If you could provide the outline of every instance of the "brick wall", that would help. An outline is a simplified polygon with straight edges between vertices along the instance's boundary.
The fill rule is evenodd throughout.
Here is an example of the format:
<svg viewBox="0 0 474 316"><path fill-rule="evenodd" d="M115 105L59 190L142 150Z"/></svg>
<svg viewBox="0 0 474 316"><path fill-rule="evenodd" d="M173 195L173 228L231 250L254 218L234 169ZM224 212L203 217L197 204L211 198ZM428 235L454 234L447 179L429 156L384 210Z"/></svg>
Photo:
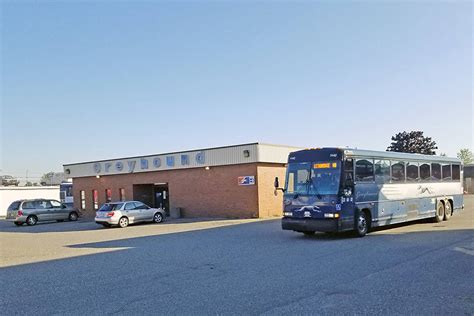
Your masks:
<svg viewBox="0 0 474 316"><path fill-rule="evenodd" d="M257 167L257 173L258 177L257 182L259 198L259 217L282 217L282 200L283 192L278 190L276 196L274 189L274 180L277 175L279 178L280 187L283 187L285 182L285 175L286 169L284 165L272 164L263 164L259 163Z"/></svg>
<svg viewBox="0 0 474 316"><path fill-rule="evenodd" d="M86 208L83 212L85 216L92 217L95 213L92 202L92 190L98 190L99 198L99 205L105 204L105 189L112 189L112 201L119 201L119 188L125 188L125 199L133 199L133 184L168 183L170 207L182 207L182 215L186 217L215 217L238 218L251 218L259 216L258 194L257 185L251 186L238 186L238 176L257 176L257 164L242 164L238 165L212 167L208 170L201 168L178 170L161 171L120 175L101 176L99 179L95 177L73 178L74 202L76 207L81 208L80 191L84 189L86 197Z"/></svg>

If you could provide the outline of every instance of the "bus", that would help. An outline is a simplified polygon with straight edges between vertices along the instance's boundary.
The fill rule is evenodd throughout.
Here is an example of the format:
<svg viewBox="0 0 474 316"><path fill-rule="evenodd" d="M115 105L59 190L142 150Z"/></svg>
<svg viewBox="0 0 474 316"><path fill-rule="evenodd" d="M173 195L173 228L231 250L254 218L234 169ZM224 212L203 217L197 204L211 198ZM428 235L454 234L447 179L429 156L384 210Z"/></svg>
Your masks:
<svg viewBox="0 0 474 316"><path fill-rule="evenodd" d="M463 165L459 159L439 156L342 148L317 148L293 152L289 154L284 188L280 188L278 178L275 178L275 189L283 190L283 208L282 229L294 231L310 235L317 231L330 232L355 231L356 235L363 237L372 228L428 218L432 218L436 222L448 220L454 212L464 208L462 180Z"/></svg>
<svg viewBox="0 0 474 316"><path fill-rule="evenodd" d="M68 206L69 207L73 207L74 202L73 199L73 184L70 182L64 182L60 184L60 202Z"/></svg>

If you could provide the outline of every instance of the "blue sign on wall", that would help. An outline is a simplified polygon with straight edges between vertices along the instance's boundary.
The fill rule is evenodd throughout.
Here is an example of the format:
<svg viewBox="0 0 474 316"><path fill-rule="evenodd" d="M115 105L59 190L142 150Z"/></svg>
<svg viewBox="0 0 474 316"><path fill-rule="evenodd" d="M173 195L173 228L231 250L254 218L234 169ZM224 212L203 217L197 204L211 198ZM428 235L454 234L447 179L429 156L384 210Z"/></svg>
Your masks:
<svg viewBox="0 0 474 316"><path fill-rule="evenodd" d="M251 185L255 185L255 177L253 176L240 176L242 177L238 177L238 185L245 186Z"/></svg>

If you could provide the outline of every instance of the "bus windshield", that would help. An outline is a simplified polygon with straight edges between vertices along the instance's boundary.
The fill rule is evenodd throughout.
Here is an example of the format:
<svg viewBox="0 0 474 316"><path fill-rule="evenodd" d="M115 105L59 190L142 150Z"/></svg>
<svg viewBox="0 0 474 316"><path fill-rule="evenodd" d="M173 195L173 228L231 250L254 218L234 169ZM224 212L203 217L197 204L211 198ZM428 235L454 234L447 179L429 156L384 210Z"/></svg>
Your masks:
<svg viewBox="0 0 474 316"><path fill-rule="evenodd" d="M288 165L285 189L287 194L301 194L320 195L337 194L339 190L339 186L341 175L341 162L335 162L319 161L315 162L291 163Z"/></svg>

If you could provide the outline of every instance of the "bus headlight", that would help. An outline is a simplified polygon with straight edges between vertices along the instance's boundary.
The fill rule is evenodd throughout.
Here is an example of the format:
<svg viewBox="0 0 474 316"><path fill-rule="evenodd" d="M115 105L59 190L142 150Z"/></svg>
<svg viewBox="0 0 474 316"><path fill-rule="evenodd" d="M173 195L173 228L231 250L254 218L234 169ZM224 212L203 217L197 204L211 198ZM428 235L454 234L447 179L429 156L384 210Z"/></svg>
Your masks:
<svg viewBox="0 0 474 316"><path fill-rule="evenodd" d="M339 218L340 216L340 214L338 213L325 213L324 216L326 218Z"/></svg>
<svg viewBox="0 0 474 316"><path fill-rule="evenodd" d="M285 212L282 214L286 217L292 217L292 212Z"/></svg>

